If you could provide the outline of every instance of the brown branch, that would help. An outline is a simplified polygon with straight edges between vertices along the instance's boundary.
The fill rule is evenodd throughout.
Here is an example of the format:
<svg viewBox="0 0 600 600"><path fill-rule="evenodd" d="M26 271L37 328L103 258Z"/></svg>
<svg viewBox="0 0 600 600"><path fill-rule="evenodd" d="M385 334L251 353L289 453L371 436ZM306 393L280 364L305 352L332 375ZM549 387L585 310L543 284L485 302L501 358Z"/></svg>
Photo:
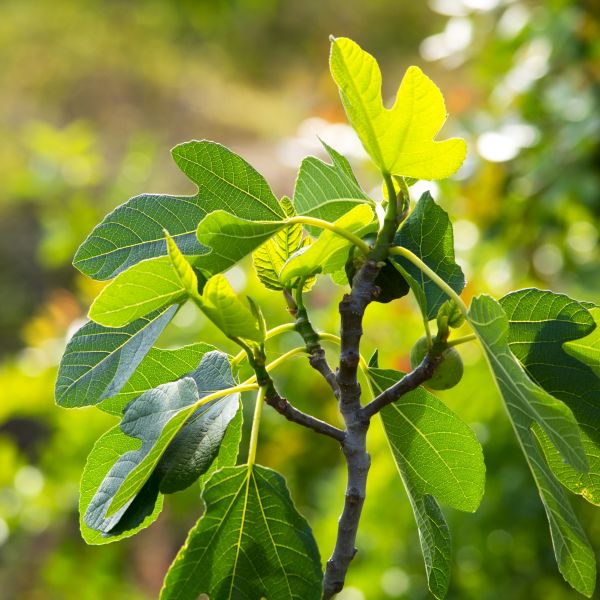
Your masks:
<svg viewBox="0 0 600 600"><path fill-rule="evenodd" d="M252 365L256 374L258 385L266 387L265 402L276 410L288 420L308 428L318 433L332 438L341 443L345 441L346 433L340 429L313 416L303 412L296 408L284 398L280 396L276 389L273 381L266 369L262 360L260 362L253 358Z"/></svg>
<svg viewBox="0 0 600 600"><path fill-rule="evenodd" d="M441 355L433 358L426 355L422 362L411 372L407 374L400 380L382 392L361 410L359 414L362 419L369 419L384 407L396 401L405 394L415 389L433 376L435 370L441 361Z"/></svg>
<svg viewBox="0 0 600 600"><path fill-rule="evenodd" d="M338 523L338 531L334 550L326 566L323 588L323 599L327 600L343 589L347 570L356 552L355 544L359 521L366 494L367 477L370 466L370 457L366 449L366 437L369 426L369 420L360 418L360 404L361 388L357 378L357 372L360 354L359 347L362 334L362 320L366 308L373 298L375 291L374 281L380 269L379 263L373 260L367 260L355 276L351 293L344 296L339 307L341 319L341 338L340 365L336 375L340 391L339 404L347 431L342 447L346 461L348 477L343 510Z"/></svg>
<svg viewBox="0 0 600 600"><path fill-rule="evenodd" d="M343 443L345 438L345 432L338 428L311 415L304 413L296 408L286 399L273 390L267 390L265 401L287 419L310 429L317 433L331 437L341 443Z"/></svg>

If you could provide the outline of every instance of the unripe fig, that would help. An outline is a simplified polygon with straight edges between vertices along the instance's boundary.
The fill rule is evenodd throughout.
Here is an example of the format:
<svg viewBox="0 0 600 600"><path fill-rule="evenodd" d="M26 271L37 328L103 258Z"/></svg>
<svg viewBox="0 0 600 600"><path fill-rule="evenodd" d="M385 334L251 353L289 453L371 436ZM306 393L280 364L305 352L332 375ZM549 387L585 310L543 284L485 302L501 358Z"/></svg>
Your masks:
<svg viewBox="0 0 600 600"><path fill-rule="evenodd" d="M436 368L433 377L424 383L426 386L435 390L444 390L449 389L458 384L462 377L464 370L462 360L459 353L453 348L447 348L442 354L442 361ZM429 347L427 337L423 336L417 341L411 350L410 357L411 368L416 368L422 361L429 351Z"/></svg>

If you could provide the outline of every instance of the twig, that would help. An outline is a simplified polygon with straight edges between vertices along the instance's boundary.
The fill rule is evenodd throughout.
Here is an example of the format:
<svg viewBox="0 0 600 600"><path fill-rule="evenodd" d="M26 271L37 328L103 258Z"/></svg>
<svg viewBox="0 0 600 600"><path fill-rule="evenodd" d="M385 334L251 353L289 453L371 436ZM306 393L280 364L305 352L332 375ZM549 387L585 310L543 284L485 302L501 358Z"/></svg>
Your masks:
<svg viewBox="0 0 600 600"><path fill-rule="evenodd" d="M436 368L439 364L441 360L441 356L432 359L427 354L422 362L411 372L406 375L400 380L385 390L376 397L368 404L360 410L360 417L363 419L369 419L384 407L396 401L405 394L415 389L420 385L432 377Z"/></svg>

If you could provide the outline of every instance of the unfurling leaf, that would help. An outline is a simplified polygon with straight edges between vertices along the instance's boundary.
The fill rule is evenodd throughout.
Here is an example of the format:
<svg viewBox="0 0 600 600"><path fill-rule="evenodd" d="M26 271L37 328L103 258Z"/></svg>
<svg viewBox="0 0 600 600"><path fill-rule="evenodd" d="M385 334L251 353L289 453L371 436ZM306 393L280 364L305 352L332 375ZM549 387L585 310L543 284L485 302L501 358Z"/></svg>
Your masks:
<svg viewBox="0 0 600 600"><path fill-rule="evenodd" d="M281 230L255 250L253 254L253 262L258 278L267 288L275 290L282 290L283 286L279 278L279 274L285 263L291 255L301 248L310 244L310 237L303 238L303 228L301 224L292 224ZM296 213L288 197L284 197L280 202L288 218L293 217ZM304 290L309 289L314 282L314 278L305 281Z"/></svg>
<svg viewBox="0 0 600 600"><path fill-rule="evenodd" d="M466 145L463 139L454 138L438 142L433 140L446 120L446 111L442 94L435 84L416 66L409 67L401 83L393 106L390 110L384 107L381 92L381 73L375 59L349 38L332 39L330 62L331 73L340 91L340 96L350 123L358 134L367 152L383 173L428 180L445 178L454 174L460 167L466 155Z"/></svg>
<svg viewBox="0 0 600 600"><path fill-rule="evenodd" d="M302 248L290 257L283 267L279 275L280 281L285 285L299 277L306 277L319 273L332 273L344 268L350 250L352 246L352 242L336 233L329 230L323 230L318 239L309 246ZM374 214L372 208L366 204L360 204L336 221L335 226L348 231L360 237L366 233L373 222Z"/></svg>
<svg viewBox="0 0 600 600"><path fill-rule="evenodd" d="M322 574L319 552L309 526L305 520L297 511L291 499L284 480L278 473L259 465L225 468L215 473L206 485L204 495L206 513L191 531L185 544L169 570L161 594L161 600L195 600L204 593L216 600L238 598L280 600L320 600L322 592Z"/></svg>
<svg viewBox="0 0 600 600"><path fill-rule="evenodd" d="M254 341L260 343L264 341L264 333L259 325L258 321L249 308L242 303L225 277L219 273L208 280L201 296L197 296L194 300L209 319L228 337L236 337Z"/></svg>

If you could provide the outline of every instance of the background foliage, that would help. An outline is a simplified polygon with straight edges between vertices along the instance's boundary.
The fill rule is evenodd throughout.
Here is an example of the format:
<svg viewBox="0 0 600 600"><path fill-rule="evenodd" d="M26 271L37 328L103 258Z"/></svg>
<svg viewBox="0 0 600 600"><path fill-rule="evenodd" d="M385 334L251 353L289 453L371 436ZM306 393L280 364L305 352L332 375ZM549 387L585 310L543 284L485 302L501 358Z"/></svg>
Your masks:
<svg viewBox="0 0 600 600"><path fill-rule="evenodd" d="M159 521L136 538L112 545L90 548L80 539L77 523L78 484L85 458L95 440L116 421L96 411L61 411L52 404L53 380L66 337L81 324L86 308L102 286L79 275L69 264L75 249L96 222L113 207L141 191L191 193L190 187L171 160L167 149L190 138L214 138L248 158L281 195L290 193L300 159L307 154L323 154L317 134L360 166L365 156L347 126L327 68L328 34L349 35L380 59L387 94L409 64L419 64L443 89L453 121L451 134L461 134L469 143L469 159L454 180L430 186L437 200L453 215L459 263L468 277L467 295L488 291L497 297L515 286L538 285L597 302L600 298L598 227L600 216L600 20L595 0L538 2L487 0L432 0L429 4L371 1L302 3L279 0L239 0L232 2L70 2L66 0L4 0L0 32L0 128L4 141L0 151L0 587L7 598L154 598L169 563L200 510L195 489L171 497ZM460 386L439 396L474 428L484 448L488 477L483 505L475 515L447 510L456 555L449 598L576 598L556 572L543 511L476 345L460 349L468 367ZM361 549L350 572L345 600L428 597L413 518L378 423L369 434L373 465L358 544ZM260 461L286 474L300 510L312 523L323 555L330 554L345 475L330 443L289 424L265 408ZM394 368L407 369L410 345L420 336L420 321L406 299L387 306L371 306L367 314L368 340L365 355L378 346L382 355L395 357ZM337 418L329 393L301 360L285 373L281 391L303 395L297 403L328 417ZM177 329L161 340L162 346L214 339L216 330L190 306L177 315ZM276 292L261 291L252 272L235 267L228 276L237 291L247 291L284 321L286 312ZM328 307L330 289L323 281L309 295L318 325L332 327L337 321L336 307ZM596 549L600 549L600 514L577 498L573 501ZM358 171L365 188L371 190L376 176L366 167Z"/></svg>

